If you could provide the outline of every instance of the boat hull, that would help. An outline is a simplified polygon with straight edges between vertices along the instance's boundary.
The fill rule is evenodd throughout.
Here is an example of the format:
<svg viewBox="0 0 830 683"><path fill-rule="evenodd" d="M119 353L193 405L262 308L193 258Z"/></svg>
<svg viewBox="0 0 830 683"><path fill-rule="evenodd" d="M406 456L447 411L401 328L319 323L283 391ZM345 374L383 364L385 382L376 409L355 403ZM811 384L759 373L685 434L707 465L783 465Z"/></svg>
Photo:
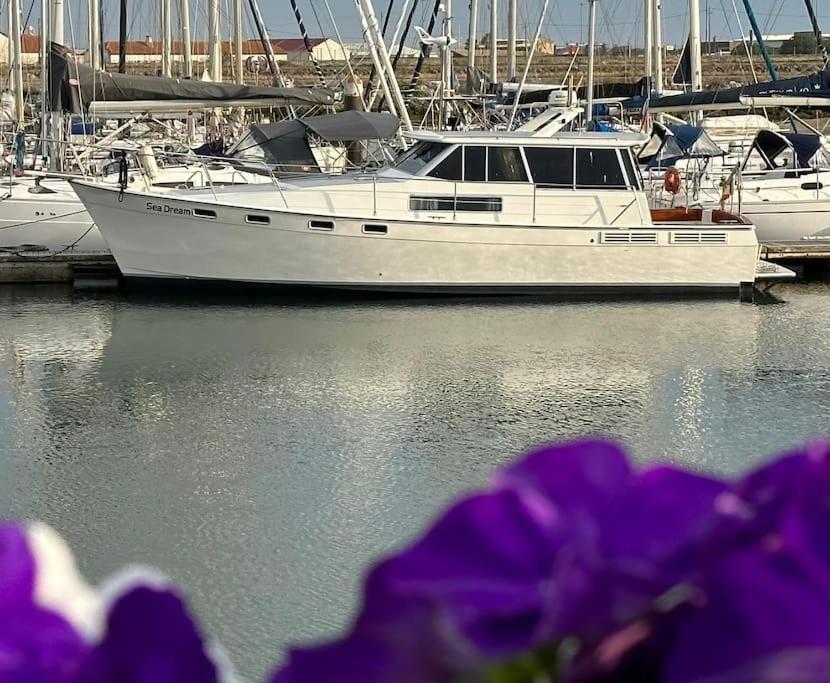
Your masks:
<svg viewBox="0 0 830 683"><path fill-rule="evenodd" d="M694 236L713 229L692 225L658 225L623 229L581 225L553 227L433 223L365 217L339 217L222 205L179 195L158 196L126 192L119 202L117 190L78 182L75 189L103 233L125 277L215 280L250 283L391 291L486 293L564 290L729 290L754 281L758 247L752 226L733 224L715 227L725 242L684 244L675 239L678 234ZM332 230L318 228L330 221ZM386 233L366 232L384 228Z"/></svg>

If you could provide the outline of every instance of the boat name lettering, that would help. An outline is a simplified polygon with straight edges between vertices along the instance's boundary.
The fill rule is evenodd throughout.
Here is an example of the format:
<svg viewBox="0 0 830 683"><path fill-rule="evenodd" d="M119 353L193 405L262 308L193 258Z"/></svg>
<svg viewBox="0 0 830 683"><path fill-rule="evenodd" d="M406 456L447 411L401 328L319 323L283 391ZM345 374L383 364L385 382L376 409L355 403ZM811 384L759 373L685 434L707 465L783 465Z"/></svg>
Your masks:
<svg viewBox="0 0 830 683"><path fill-rule="evenodd" d="M167 213L177 215L189 216L192 215L192 210L188 208L182 208L165 204L156 204L152 202L146 202L146 210L161 213Z"/></svg>

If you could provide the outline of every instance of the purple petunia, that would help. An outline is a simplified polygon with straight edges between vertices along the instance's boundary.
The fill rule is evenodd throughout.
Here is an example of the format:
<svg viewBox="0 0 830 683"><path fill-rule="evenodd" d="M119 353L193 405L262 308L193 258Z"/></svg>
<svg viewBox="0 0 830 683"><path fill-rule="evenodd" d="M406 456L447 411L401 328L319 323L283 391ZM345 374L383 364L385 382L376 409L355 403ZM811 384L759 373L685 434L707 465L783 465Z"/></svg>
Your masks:
<svg viewBox="0 0 830 683"><path fill-rule="evenodd" d="M672 683L732 683L756 681L807 683L830 680L828 516L830 512L827 443L818 443L732 483L663 467L634 472L620 448L607 442L585 442L538 450L495 476L493 490L474 495L452 507L418 542L378 564L367 577L362 608L350 634L341 641L318 648L294 650L274 681L280 683L369 683L474 680L500 668L513 672L508 680L532 680L539 672L563 681L657 680ZM525 678L515 676L516 662L545 651L531 670Z"/></svg>
<svg viewBox="0 0 830 683"><path fill-rule="evenodd" d="M271 683L473 683L480 681L582 683L827 683L830 671L830 444L818 441L732 482L667 467L636 470L618 446L600 440L539 449L495 475L491 487L454 503L416 542L376 564L366 576L362 606L348 635L334 643L292 650L285 665L271 676ZM47 526L0 524L0 683L215 683L232 675L205 642L180 597L162 579L145 571L96 592L81 579L67 546Z"/></svg>
<svg viewBox="0 0 830 683"><path fill-rule="evenodd" d="M63 542L51 529L38 524L26 525L0 524L0 683L178 683L182 681L197 683L214 683L219 679L218 670L182 600L156 577L145 572L121 581L122 586L108 610L101 598L78 577L71 555Z"/></svg>

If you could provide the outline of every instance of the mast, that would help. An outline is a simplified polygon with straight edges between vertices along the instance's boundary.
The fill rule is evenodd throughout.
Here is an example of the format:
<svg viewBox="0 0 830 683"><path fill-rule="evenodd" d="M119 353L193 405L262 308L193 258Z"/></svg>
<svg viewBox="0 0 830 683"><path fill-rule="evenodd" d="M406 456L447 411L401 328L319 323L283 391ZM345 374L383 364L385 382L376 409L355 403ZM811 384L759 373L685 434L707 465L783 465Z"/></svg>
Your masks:
<svg viewBox="0 0 830 683"><path fill-rule="evenodd" d="M233 49L234 57L234 79L237 84L244 84L243 44L244 17L243 12L242 0L233 0L234 39Z"/></svg>
<svg viewBox="0 0 830 683"><path fill-rule="evenodd" d="M751 26L766 66L772 80L778 80L778 73L772 61L766 46L759 26L756 19L749 0L742 0L749 19Z"/></svg>
<svg viewBox="0 0 830 683"><path fill-rule="evenodd" d="M88 0L89 26L88 26L90 66L94 70L99 70L101 67L101 24L100 19L101 15L100 0Z"/></svg>
<svg viewBox="0 0 830 683"><path fill-rule="evenodd" d="M161 68L162 76L169 77L172 75L172 69L171 44L172 40L171 23L171 14L170 0L161 0Z"/></svg>
<svg viewBox="0 0 830 683"><path fill-rule="evenodd" d="M490 44L489 48L490 52L490 82L495 84L498 80L498 0L490 0Z"/></svg>
<svg viewBox="0 0 830 683"><path fill-rule="evenodd" d="M49 112L51 95L50 90L48 53L49 35L49 9L48 0L41 0L40 8L41 12L41 26L40 30L41 42L40 48L41 70L41 120L39 136L41 140L39 146L41 155L44 159L48 155L47 141L49 134L50 117Z"/></svg>
<svg viewBox="0 0 830 683"><path fill-rule="evenodd" d="M186 79L191 79L193 74L192 69L192 47L190 27L190 11L189 0L180 0L179 9L181 28L181 36L183 63L182 68L182 76Z"/></svg>
<svg viewBox="0 0 830 683"><path fill-rule="evenodd" d="M394 115L398 116L397 105L397 100L392 98L389 82L383 69L383 65L375 42L371 34L369 19L360 0L355 0L360 20L364 38L369 48L369 53L378 77L378 81L390 112Z"/></svg>
<svg viewBox="0 0 830 683"><path fill-rule="evenodd" d="M589 24L588 28L589 32L588 39L588 69L586 89L586 126L592 122L593 118L594 82L594 65L595 43L596 11L596 0L589 0Z"/></svg>
<svg viewBox="0 0 830 683"><path fill-rule="evenodd" d="M507 61L507 69L506 80L509 81L515 77L517 69L516 60L517 21L518 17L517 0L508 0L508 14Z"/></svg>
<svg viewBox="0 0 830 683"><path fill-rule="evenodd" d="M416 63L410 83L409 89L414 90L420 77L424 62L429 56L431 50L431 46L425 43L421 43L421 51ZM435 1L426 32L427 34L431 35L434 29L438 13L443 0L435 0Z"/></svg>
<svg viewBox="0 0 830 683"><path fill-rule="evenodd" d="M404 129L411 132L413 128L406 105L397 81L387 48L383 40L371 0L356 0L359 14L362 22L365 26L375 67L381 84L387 83L383 88L390 109L393 103Z"/></svg>
<svg viewBox="0 0 830 683"><path fill-rule="evenodd" d="M653 87L654 81L654 77L652 57L652 35L653 21L652 17L653 11L652 0L644 0L644 10L643 19L644 39L643 43L644 49L644 74L648 82L649 92Z"/></svg>
<svg viewBox="0 0 830 683"><path fill-rule="evenodd" d="M219 0L208 0L208 20L209 42L209 53L208 72L212 81L217 82L222 82L222 57L220 27L220 13Z"/></svg>
<svg viewBox="0 0 830 683"><path fill-rule="evenodd" d="M446 44L443 49L442 58L443 63L442 74L442 81L440 105L440 118L442 126L446 126L449 121L449 108L447 98L452 95L453 85L452 44L451 42L452 28L452 9L451 0L445 0L444 5L444 36L446 40Z"/></svg>
<svg viewBox="0 0 830 683"><path fill-rule="evenodd" d="M119 62L118 73L126 73L126 53L127 31L127 0L120 0L119 31Z"/></svg>
<svg viewBox="0 0 830 683"><path fill-rule="evenodd" d="M312 46L298 6L296 0L290 0L290 2L305 48L314 67L318 80L322 86L326 85L325 79L320 65L314 55ZM381 36L381 41L384 39Z"/></svg>
<svg viewBox="0 0 830 683"><path fill-rule="evenodd" d="M277 62L273 51L273 47L270 41L261 13L257 0L249 0L249 5L269 67L272 78L272 82L274 86L285 86L285 81ZM289 111L294 111L290 108Z"/></svg>
<svg viewBox="0 0 830 683"><path fill-rule="evenodd" d="M14 100L15 119L19 129L23 128L24 120L23 76L22 67L21 32L20 0L10 0L9 7L9 45L10 49L9 62L11 70L12 89Z"/></svg>
<svg viewBox="0 0 830 683"><path fill-rule="evenodd" d="M822 39L822 33L812 4L811 0L805 0L806 7L811 24L817 43L817 48L822 57L824 67L826 67L830 58L828 55L827 50Z"/></svg>
<svg viewBox="0 0 830 683"><path fill-rule="evenodd" d="M515 94L513 106L508 124L508 130L511 130L519 107L521 96L527 80L532 60L535 54L536 48L540 39L543 24L548 10L549 0L544 0L536 30L530 48L526 53L526 59L522 77L519 83Z"/></svg>
<svg viewBox="0 0 830 683"><path fill-rule="evenodd" d="M468 92L473 93L477 89L475 85L476 56L478 21L478 12L479 0L470 0L468 43L467 76Z"/></svg>
<svg viewBox="0 0 830 683"><path fill-rule="evenodd" d="M51 15L51 32L52 30L51 40L61 45L65 45L64 28L64 0L52 0Z"/></svg>
<svg viewBox="0 0 830 683"><path fill-rule="evenodd" d="M654 0L652 16L653 56L654 86L656 92L661 93L663 90L663 56L662 33L662 0Z"/></svg>
<svg viewBox="0 0 830 683"><path fill-rule="evenodd" d="M700 24L700 7L699 0L689 0L689 12L690 24L689 43L692 89L694 91L700 91L703 89L702 78L702 63Z"/></svg>

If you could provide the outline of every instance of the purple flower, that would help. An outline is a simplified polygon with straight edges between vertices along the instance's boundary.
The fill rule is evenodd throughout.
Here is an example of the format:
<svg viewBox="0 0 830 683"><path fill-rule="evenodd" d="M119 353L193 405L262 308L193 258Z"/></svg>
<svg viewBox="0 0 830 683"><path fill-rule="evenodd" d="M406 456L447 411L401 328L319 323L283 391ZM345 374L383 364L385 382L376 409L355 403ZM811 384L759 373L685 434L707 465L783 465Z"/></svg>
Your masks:
<svg viewBox="0 0 830 683"><path fill-rule="evenodd" d="M317 648L294 650L275 680L279 683L374 682L398 681L431 683L469 678L542 649L569 644L556 664L559 677L572 681L626 680L707 681L749 681L748 674L771 681L774 672L792 674L792 683L817 680L803 677L830 670L819 649L828 645L828 515L827 446L817 445L807 455L791 456L734 484L665 467L635 472L618 446L602 442L587 442L536 451L495 477L494 491L474 495L451 508L418 542L374 567L366 581L363 607L350 634L341 641ZM794 651L804 656L796 672ZM771 590L776 596L758 599Z"/></svg>
<svg viewBox="0 0 830 683"><path fill-rule="evenodd" d="M36 563L23 530L13 524L0 524L0 683L63 683L71 680L87 651L87 645L64 617L38 605L35 600L36 576Z"/></svg>
<svg viewBox="0 0 830 683"><path fill-rule="evenodd" d="M0 683L172 683L176 682L213 683L218 680L217 666L207 652L196 626L180 599L173 591L145 572L119 582L127 588L115 592L116 598L107 612L100 598L78 576L71 554L63 541L49 528L42 525L0 524Z"/></svg>

